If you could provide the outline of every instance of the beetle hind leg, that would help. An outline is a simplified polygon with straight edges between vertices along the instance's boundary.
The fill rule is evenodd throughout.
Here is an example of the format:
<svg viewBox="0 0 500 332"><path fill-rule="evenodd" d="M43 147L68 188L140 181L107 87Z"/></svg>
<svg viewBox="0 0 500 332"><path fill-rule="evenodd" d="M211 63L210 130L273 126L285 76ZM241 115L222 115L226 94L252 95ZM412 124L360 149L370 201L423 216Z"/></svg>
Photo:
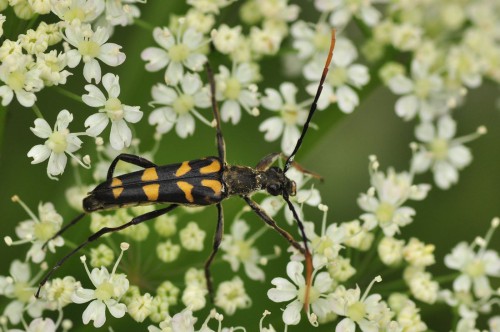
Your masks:
<svg viewBox="0 0 500 332"><path fill-rule="evenodd" d="M204 267L207 289L212 303L214 302L213 285L210 269L210 265L212 264L214 258L217 253L221 243L223 237L224 221L223 210L221 204L217 204L218 214L218 222L216 227L216 231L214 236L213 247L212 251L210 255L206 261Z"/></svg>
<svg viewBox="0 0 500 332"><path fill-rule="evenodd" d="M116 166L119 161L123 161L143 168L156 167L157 165L150 161L144 158L135 155L122 153L115 158L110 165L108 169L107 178L107 180L111 180L113 177Z"/></svg>

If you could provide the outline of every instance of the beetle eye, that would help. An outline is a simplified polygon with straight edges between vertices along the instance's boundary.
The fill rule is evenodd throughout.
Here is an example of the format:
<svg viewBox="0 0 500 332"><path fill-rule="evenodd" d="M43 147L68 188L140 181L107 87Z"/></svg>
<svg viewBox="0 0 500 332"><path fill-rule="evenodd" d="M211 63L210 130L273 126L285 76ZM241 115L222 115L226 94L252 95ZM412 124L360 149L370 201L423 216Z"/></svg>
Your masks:
<svg viewBox="0 0 500 332"><path fill-rule="evenodd" d="M276 196L280 194L281 192L281 188L278 184L272 183L267 188L268 193L274 196Z"/></svg>

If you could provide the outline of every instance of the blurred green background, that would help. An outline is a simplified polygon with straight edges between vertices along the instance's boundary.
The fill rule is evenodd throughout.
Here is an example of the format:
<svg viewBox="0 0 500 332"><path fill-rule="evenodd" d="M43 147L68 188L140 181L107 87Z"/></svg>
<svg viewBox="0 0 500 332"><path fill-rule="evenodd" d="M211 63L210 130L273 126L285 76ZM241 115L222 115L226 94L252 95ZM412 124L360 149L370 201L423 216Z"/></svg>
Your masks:
<svg viewBox="0 0 500 332"><path fill-rule="evenodd" d="M323 175L326 182L317 185L322 194L323 202L330 207L329 222L349 221L358 217L361 212L356 203L357 196L369 188L368 155L376 154L383 170L392 165L399 171L407 170L410 157L409 143L414 139L413 131L415 123L405 123L394 114L395 97L384 88L376 88L362 99L362 104L352 115L344 116L334 107L318 113L313 120L321 128L310 132L296 160L306 167ZM500 215L500 114L495 105L499 97L499 87L487 82L479 89L470 91L463 105L453 115L458 123L458 135L468 134L484 123L489 133L470 145L474 156L473 164L460 173L460 182L446 192L434 187L425 201L408 204L418 210L414 222L403 229L403 238L415 237L436 245L437 264L430 270L437 275L448 274L441 260L456 243L484 235L493 217ZM26 155L31 147L42 142L29 131L35 118L34 113L14 103L0 112L0 118L4 124L0 154L0 235L13 235L17 223L28 218L19 205L11 203L10 197L16 193L34 210L40 201L52 201L67 222L77 213L68 206L63 193L75 181L69 166L59 181L50 181L46 175L46 163L32 166ZM118 68L103 67L103 73L112 72L119 75L122 88L120 98L124 104L141 106L145 116L136 129L136 137L141 138L141 152L152 148L153 128L147 124L151 85L162 80L163 72L147 73L139 55L144 48L154 45L150 31L134 26L117 29L112 41L122 45L128 59ZM168 278L182 284L177 266L201 266L208 255L216 222L216 208L210 207L201 213L181 215L179 230L187 221L195 220L208 232L203 253L182 253L178 262L162 264L153 272L145 268L147 252L155 253L156 236L152 232L145 243L133 243L124 260L127 266L136 266L127 272L132 283L144 279L152 282ZM253 165L267 153L279 150L279 143L267 144L257 127L269 114L264 111L258 119L244 114L240 125L223 124L228 162L234 164ZM254 301L253 306L224 319L224 326L241 325L255 332L263 310L268 308L273 314L264 321L273 324L278 331L282 330L280 307L266 298L272 277L284 276L287 257L284 255L264 268L267 282L260 283L244 278L246 289ZM216 154L213 130L197 121L195 136L183 140L170 133L164 136L155 161L160 164L172 163ZM76 102L49 88L39 93L37 103L51 126L58 112L66 108L76 116L69 129L74 132L83 131L83 122L94 110L82 103ZM141 7L142 19L154 26L166 25L170 14L183 14L184 3L171 1L151 1ZM442 306L424 307L424 319L434 331L448 330L450 318ZM1 241L0 246L4 258L0 263L0 275L6 275L12 259L24 257L27 246L8 247ZM264 79L261 89L278 86L284 76L275 74L280 63L265 59L262 72ZM55 276L74 275L89 287L79 259L74 257ZM286 248L283 239L270 230L257 242L263 254L271 253L274 243ZM74 332L92 330L93 326L81 326L81 315L86 305L69 305L65 310L66 316L75 320ZM235 275L219 257L213 269L215 284L231 279ZM227 233L235 214L243 205L242 200L235 198L224 202ZM65 88L79 95L84 94L81 64ZM76 244L90 234L85 221L66 235ZM107 320L117 332L131 326L131 318L111 319ZM216 25L225 23L231 26L238 22L229 8L217 20ZM264 225L256 216L247 214L245 219L252 223L253 231ZM320 212L309 208L306 218L320 224ZM92 140L85 137L83 154L94 153ZM416 176L416 183L432 183L431 174ZM359 279L362 292L374 275L367 275ZM307 323L292 327L288 331L312 330ZM304 16L316 20L313 8L303 8ZM496 234L490 246L500 249L500 234ZM52 262L69 248L64 247L48 260ZM330 324L313 330L331 331L335 328ZM82 177L90 181L91 171L81 170ZM201 322L206 316L208 310L195 314ZM125 239L120 235L113 235L115 244ZM281 212L277 222L284 224ZM0 300L0 312L6 303ZM108 140L109 129L102 135ZM210 118L210 109L203 113ZM295 235L295 228L288 228ZM178 305L172 313L181 309Z"/></svg>

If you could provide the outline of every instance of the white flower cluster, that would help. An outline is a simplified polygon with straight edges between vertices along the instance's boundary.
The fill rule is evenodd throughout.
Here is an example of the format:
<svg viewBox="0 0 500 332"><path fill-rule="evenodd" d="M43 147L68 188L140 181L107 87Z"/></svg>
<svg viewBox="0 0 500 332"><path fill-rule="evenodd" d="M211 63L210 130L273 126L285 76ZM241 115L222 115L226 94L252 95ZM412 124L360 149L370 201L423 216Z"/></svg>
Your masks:
<svg viewBox="0 0 500 332"><path fill-rule="evenodd" d="M281 158L292 153L312 106L328 117L334 107L346 114L352 113L377 85L383 85L395 95L395 115L414 124L417 143L413 143L409 171L380 170L377 158L369 157L370 188L356 200L362 212L352 220L328 224L327 207L313 180L319 177L294 163L285 176L295 182L297 194L289 199L305 227L306 243L313 257L311 267L300 250L290 248L285 277L273 277L267 299L286 305L281 314L284 325L327 324L336 331L428 331L420 306L444 303L452 309L456 323L447 330L474 332L487 319L491 331L500 331L500 316L494 314L500 299L493 278L500 278L500 257L491 244L498 217L484 238L477 237L472 243L460 242L444 259L445 265L456 272L442 277L431 273L429 267L436 264L435 245L406 233L411 223L418 223L416 209L409 203L426 199L431 185L415 180L420 174L432 171L437 188L446 189L458 183L460 171L472 162L472 152L466 144L487 132L481 125L475 133L459 137L453 111L464 102L468 89L478 88L485 80L500 82L500 5L490 0L463 0L460 4L448 1L314 0L314 6L321 14L314 24L299 17L300 7L287 0L247 0L233 6L233 0L188 0L181 16L172 15L158 28L140 20L139 0L0 0L0 9L29 21L27 30L13 37L11 17L0 14L0 95L3 106L15 107L14 97L22 107L32 107L37 117L30 131L43 141L28 152L33 164L48 161L47 174L51 180L64 173L69 155L74 165L90 168L90 156L79 157L83 136L95 137L96 161L92 176L95 182L106 181L109 164L121 151L154 160L161 136L173 130L181 139L194 135L197 120L213 128L210 88L202 73L208 62L218 63L214 77L222 121L237 125L249 117L264 116L257 127L266 142L280 141ZM57 235L64 225L52 202L40 203L35 214L16 196L12 197L30 216L15 228L17 239L5 236L6 245L30 244L24 260L12 260L8 274L0 277L0 296L8 300L0 320L0 331L44 331L69 330L73 323L63 317L66 305L88 303L82 314L83 323L101 327L108 321L107 314L119 319L126 316L156 332L245 331L243 326L222 327L224 316L213 309L202 323L194 314L213 305L230 317L253 306L257 296L252 283L268 281L267 263L281 256L281 247L261 247L268 227L253 227L248 206L235 214L220 246L221 255L213 263L214 270L224 268L225 281L214 280L215 291L209 295L205 273L196 256L212 248L207 244L211 234L195 214L204 208L189 207L157 218L151 228L145 222L120 231L118 235L139 244L117 272L128 243L121 243L121 253L111 236L81 257L92 288L72 276L51 279L42 289L42 299L35 300L36 285L47 268L45 245L52 253L62 245L75 246ZM125 105L119 76L106 70L125 64L128 55L112 39L120 26L135 25L147 29L155 43L140 52L147 72L161 72L161 82L147 82L152 94L148 123L154 127L154 145L148 152L139 151L139 139L133 137L133 126L144 117L140 107ZM56 121L51 127L37 104L37 95L45 87L96 109L84 121L85 132L70 132L74 115L65 109L45 117ZM119 227L153 210L152 206L125 207L114 212L92 213L89 228L93 233L107 227ZM294 224L295 216L280 196L261 198L254 196L268 216ZM69 205L81 211L81 201L93 187L76 171L76 184L65 192ZM332 64L318 100L313 101L330 47L332 27L338 30ZM84 94L75 94L64 87L73 76L82 78ZM139 167L119 161L114 174L130 173ZM265 310L258 331L276 331L273 326L264 327ZM43 318L46 312L58 312L57 319ZM314 222L318 210L324 214L320 224ZM271 87L266 80L272 75L278 77ZM110 124L109 141L101 137ZM270 68L283 59L284 68ZM82 73L73 70L82 63Z"/></svg>

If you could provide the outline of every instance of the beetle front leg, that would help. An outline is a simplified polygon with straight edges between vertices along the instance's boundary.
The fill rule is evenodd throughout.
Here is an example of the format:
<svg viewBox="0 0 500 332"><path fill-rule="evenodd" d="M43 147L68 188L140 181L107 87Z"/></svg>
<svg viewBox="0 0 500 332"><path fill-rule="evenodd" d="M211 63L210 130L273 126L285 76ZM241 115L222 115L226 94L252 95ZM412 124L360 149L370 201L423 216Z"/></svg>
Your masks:
<svg viewBox="0 0 500 332"><path fill-rule="evenodd" d="M105 227L88 237L88 239L58 261L47 273L44 277L39 284L38 290L35 295L36 298L39 298L40 293L41 289L55 271L68 259L90 243L96 240L102 236L108 233L116 232L137 224L150 220L167 213L179 206L177 204L173 204L164 208L146 213L142 215L135 217L130 221L120 226L114 227Z"/></svg>
<svg viewBox="0 0 500 332"><path fill-rule="evenodd" d="M157 165L150 161L144 158L135 155L122 153L122 154L118 155L112 162L109 167L107 175L107 180L111 180L113 177L114 171L118 162L123 161L143 168L156 167Z"/></svg>
<svg viewBox="0 0 500 332"><path fill-rule="evenodd" d="M223 210L220 203L216 205L218 210L218 220L215 235L214 234L213 248L211 253L206 262L204 267L205 273L206 283L210 298L214 302L213 290L213 286L212 279L210 271L210 267L220 246L223 236L224 223L224 219Z"/></svg>

